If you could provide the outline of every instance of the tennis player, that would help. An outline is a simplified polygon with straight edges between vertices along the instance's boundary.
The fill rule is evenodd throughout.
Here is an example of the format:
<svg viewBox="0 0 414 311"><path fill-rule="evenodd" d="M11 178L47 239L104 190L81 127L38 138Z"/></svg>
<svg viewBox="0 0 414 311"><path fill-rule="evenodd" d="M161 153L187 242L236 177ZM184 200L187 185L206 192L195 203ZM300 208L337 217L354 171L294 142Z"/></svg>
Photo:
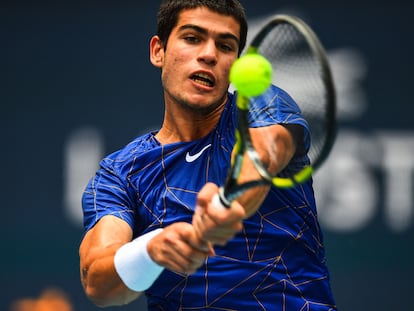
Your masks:
<svg viewBox="0 0 414 311"><path fill-rule="evenodd" d="M162 2L158 15L158 32L150 41L150 60L155 67L160 68L165 102L164 120L161 129L138 137L123 148L105 157L100 164L100 168L87 186L82 199L85 231L80 247L80 270L82 283L87 296L96 304L103 307L130 303L144 293L150 310L336 310L330 285L321 230L318 223L311 181L287 191L267 186L254 188L232 203L229 209L219 208L211 201L226 178L235 139L234 130L237 125L235 96L229 92L229 69L245 46L247 25L244 9L237 0L167 0ZM259 155L274 173L307 164L306 149L310 146L306 121L301 117L297 106L289 96L273 85L259 100L271 104L278 112L272 127L277 153ZM244 180L259 177L247 159L241 173Z"/></svg>

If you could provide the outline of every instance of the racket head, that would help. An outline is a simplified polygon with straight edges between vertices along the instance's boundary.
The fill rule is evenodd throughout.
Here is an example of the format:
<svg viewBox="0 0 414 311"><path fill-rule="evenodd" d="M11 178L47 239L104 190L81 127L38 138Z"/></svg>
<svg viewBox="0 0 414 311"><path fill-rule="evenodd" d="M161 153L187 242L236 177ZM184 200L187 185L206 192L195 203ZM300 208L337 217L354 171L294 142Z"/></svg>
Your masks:
<svg viewBox="0 0 414 311"><path fill-rule="evenodd" d="M255 105L261 101L246 98L238 94L237 100L239 124L237 131L236 150L227 179L220 193L220 201L225 206L229 206L233 200L250 188L269 183L281 188L289 188L306 181L312 176L313 172L323 164L332 149L336 135L336 99L334 83L325 50L313 30L302 20L297 17L286 15L276 15L266 23L254 37L245 53L259 53L271 63L273 72L272 83L287 93L299 107L302 115L306 121L310 132L310 142L307 154L310 164L290 172L286 169L277 176L273 176L262 162L255 149L255 143L249 134L249 127L263 127L264 131L262 137L266 136L266 124L258 125L253 123L263 122L263 115L270 115L276 111L277 107L270 108ZM243 161L243 153L247 153L262 178L239 184L238 178Z"/></svg>
<svg viewBox="0 0 414 311"><path fill-rule="evenodd" d="M311 138L310 148L308 153L312 169L306 169L307 173L302 172L297 178L296 183L307 179L315 170L319 168L329 155L334 143L337 129L336 120L336 96L334 83L326 51L314 31L300 18L288 15L276 15L268 21L254 37L247 52L252 51L262 54L273 66L273 76L272 83L286 91L296 102L309 126Z"/></svg>

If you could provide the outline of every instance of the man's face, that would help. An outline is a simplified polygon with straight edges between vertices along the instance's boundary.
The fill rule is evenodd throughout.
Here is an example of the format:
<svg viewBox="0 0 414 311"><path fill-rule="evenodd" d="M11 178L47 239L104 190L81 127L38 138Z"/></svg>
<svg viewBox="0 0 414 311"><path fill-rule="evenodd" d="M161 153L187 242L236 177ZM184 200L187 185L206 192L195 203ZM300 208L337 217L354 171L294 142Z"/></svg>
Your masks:
<svg viewBox="0 0 414 311"><path fill-rule="evenodd" d="M230 67L238 56L240 27L236 20L232 17L218 14L205 8L197 8L181 12L177 25L171 32L166 49L161 51L161 60L158 65L162 70L162 81L165 92L167 103L177 103L191 109L208 112L212 111L221 104L225 102L229 83L228 79Z"/></svg>

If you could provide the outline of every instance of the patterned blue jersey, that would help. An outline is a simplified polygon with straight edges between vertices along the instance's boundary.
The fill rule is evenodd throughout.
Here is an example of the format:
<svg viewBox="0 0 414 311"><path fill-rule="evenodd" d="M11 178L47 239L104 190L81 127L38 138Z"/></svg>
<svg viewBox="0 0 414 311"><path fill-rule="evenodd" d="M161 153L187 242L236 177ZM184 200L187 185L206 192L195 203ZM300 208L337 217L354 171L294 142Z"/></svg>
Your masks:
<svg viewBox="0 0 414 311"><path fill-rule="evenodd" d="M208 258L203 266L195 273L189 276L165 270L146 292L149 310L336 310L331 292L321 231L318 222L311 180L293 189L284 190L272 188L260 209L244 222L244 229L223 247L215 246L216 256ZM234 94L230 95L217 127L205 137L195 141L161 145L154 137L155 133L148 133L137 138L122 149L101 160L101 167L87 186L82 199L85 231L93 227L99 219L106 215L114 215L123 219L132 227L135 237L160 227L164 227L179 221L191 222L196 202L196 195L207 181L222 185L229 169L231 153L235 140L234 130L237 125L237 113ZM265 94L255 100L272 105L272 117L261 122L302 125L305 130L304 145L309 148L309 134L307 125L294 101L283 91L273 85ZM309 162L307 157L296 155L286 169L297 168Z"/></svg>

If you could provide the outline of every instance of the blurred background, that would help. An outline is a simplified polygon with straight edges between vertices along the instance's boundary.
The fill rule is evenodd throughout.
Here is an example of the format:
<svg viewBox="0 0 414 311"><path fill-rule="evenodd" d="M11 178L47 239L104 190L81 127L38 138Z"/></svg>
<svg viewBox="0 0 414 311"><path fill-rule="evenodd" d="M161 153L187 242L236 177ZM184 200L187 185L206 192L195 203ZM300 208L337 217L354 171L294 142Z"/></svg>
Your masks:
<svg viewBox="0 0 414 311"><path fill-rule="evenodd" d="M102 156L121 147L142 132L159 127L162 119L163 102L158 71L148 61L148 43L155 30L155 17L159 1L27 1L1 1L0 8L0 84L1 170L1 249L0 264L3 289L0 293L0 309L5 311L25 299L37 299L51 288L65 294L76 311L100 310L86 299L81 287L78 270L78 247L82 235L80 195ZM320 221L324 232L332 285L340 310L412 310L414 246L414 108L412 98L413 53L412 16L414 2L393 0L339 1L312 0L287 1L244 0L251 27L250 34L271 14L284 13L300 16L316 31L328 52L337 86L340 126L335 148L328 162L315 177ZM145 310L144 300L139 300L126 307L106 310Z"/></svg>

